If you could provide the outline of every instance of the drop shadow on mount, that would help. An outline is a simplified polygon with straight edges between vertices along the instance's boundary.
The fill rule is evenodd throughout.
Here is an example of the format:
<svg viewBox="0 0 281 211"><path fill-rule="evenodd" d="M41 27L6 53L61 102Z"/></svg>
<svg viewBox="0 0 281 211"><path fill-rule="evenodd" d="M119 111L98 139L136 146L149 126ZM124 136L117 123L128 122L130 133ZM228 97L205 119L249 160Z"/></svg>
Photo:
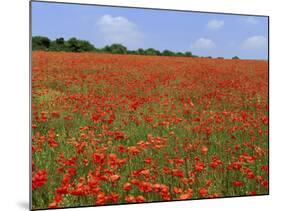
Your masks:
<svg viewBox="0 0 281 211"><path fill-rule="evenodd" d="M25 210L29 210L29 203L25 201L19 201L21 202L17 202L17 205L21 208Z"/></svg>

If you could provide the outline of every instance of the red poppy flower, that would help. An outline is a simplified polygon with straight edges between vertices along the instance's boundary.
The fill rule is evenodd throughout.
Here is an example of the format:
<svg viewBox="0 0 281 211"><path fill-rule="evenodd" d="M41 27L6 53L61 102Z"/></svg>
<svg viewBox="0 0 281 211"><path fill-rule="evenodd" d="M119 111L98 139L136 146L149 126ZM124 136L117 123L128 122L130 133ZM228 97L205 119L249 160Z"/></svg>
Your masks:
<svg viewBox="0 0 281 211"><path fill-rule="evenodd" d="M203 187L204 188L200 188L199 191L199 193L201 197L206 197L208 193L207 189Z"/></svg>

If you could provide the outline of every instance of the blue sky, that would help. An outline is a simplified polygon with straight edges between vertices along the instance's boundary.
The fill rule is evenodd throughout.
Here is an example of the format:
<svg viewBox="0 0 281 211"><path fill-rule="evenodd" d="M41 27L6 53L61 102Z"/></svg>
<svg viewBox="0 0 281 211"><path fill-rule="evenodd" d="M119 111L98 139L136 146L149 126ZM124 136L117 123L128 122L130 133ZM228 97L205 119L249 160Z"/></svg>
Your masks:
<svg viewBox="0 0 281 211"><path fill-rule="evenodd" d="M183 52L190 51L195 55L216 57L221 56L227 58L234 56L238 56L245 59L267 59L268 43L268 21L267 17L233 15L190 12L127 8L84 5L68 4L37 2L32 2L32 36L38 35L47 36L51 39L55 39L61 37L68 39L72 37L88 40L97 47L103 47L108 44L119 43L125 45L128 49L147 48L151 47L162 51L166 49Z"/></svg>

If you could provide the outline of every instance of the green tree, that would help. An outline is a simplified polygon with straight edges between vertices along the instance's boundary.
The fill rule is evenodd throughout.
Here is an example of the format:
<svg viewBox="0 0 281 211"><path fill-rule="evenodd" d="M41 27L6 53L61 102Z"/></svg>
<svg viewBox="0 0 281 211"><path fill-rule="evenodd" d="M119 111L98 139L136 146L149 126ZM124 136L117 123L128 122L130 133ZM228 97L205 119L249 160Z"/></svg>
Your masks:
<svg viewBox="0 0 281 211"><path fill-rule="evenodd" d="M120 44L113 44L109 46L108 45L103 48L103 51L106 52L116 54L126 54L127 52L127 48L124 46Z"/></svg>
<svg viewBox="0 0 281 211"><path fill-rule="evenodd" d="M50 46L51 42L51 41L48 37L40 36L36 36L32 37L32 49L35 50L48 50Z"/></svg>
<svg viewBox="0 0 281 211"><path fill-rule="evenodd" d="M49 50L54 51L65 51L66 49L64 38L59 38L54 41L51 41L51 43L49 49Z"/></svg>
<svg viewBox="0 0 281 211"><path fill-rule="evenodd" d="M139 55L145 55L145 50L141 48L140 47L137 51Z"/></svg>
<svg viewBox="0 0 281 211"><path fill-rule="evenodd" d="M193 56L191 52L187 51L186 53L185 51L185 56L190 57L192 57Z"/></svg>
<svg viewBox="0 0 281 211"><path fill-rule="evenodd" d="M175 53L169 50L164 50L161 54L161 55L166 56L175 56Z"/></svg>
<svg viewBox="0 0 281 211"><path fill-rule="evenodd" d="M127 48L124 46L120 44L113 44L109 47L111 47L111 53L118 54L126 54L127 52Z"/></svg>
<svg viewBox="0 0 281 211"><path fill-rule="evenodd" d="M68 51L75 52L81 52L81 46L78 40L79 39L77 39L73 37L74 38L69 38L71 39L67 40L66 44L66 48Z"/></svg>
<svg viewBox="0 0 281 211"><path fill-rule="evenodd" d="M89 51L94 51L95 50L95 46L90 43L89 41L83 40L79 40L81 52L82 50L83 52L86 51L86 52Z"/></svg>
<svg viewBox="0 0 281 211"><path fill-rule="evenodd" d="M234 56L234 57L231 58L233 59L239 59L239 57L238 56Z"/></svg>
<svg viewBox="0 0 281 211"><path fill-rule="evenodd" d="M179 56L184 56L184 53L180 52L178 52L174 55Z"/></svg>
<svg viewBox="0 0 281 211"><path fill-rule="evenodd" d="M64 45L65 43L64 38L62 37L60 38L58 38L55 40L56 44L60 45Z"/></svg>
<svg viewBox="0 0 281 211"><path fill-rule="evenodd" d="M127 54L137 55L138 53L138 51L134 50L127 50Z"/></svg>
<svg viewBox="0 0 281 211"><path fill-rule="evenodd" d="M160 51L156 50L152 48L149 48L145 50L145 55L160 55Z"/></svg>
<svg viewBox="0 0 281 211"><path fill-rule="evenodd" d="M73 37L74 38L71 38L67 41L65 45L66 49L67 50L73 52L80 52L91 51L95 50L95 48L89 41L83 40L79 40Z"/></svg>

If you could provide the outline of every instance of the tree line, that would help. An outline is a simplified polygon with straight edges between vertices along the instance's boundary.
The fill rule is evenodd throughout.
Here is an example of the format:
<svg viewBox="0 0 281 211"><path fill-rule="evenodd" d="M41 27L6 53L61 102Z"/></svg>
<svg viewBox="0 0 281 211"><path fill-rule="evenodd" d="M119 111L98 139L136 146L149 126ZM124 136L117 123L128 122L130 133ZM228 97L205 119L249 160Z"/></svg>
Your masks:
<svg viewBox="0 0 281 211"><path fill-rule="evenodd" d="M140 48L136 50L130 50L121 44L117 44L107 45L102 48L97 48L92 44L88 41L78 39L74 37L67 40L61 37L51 41L48 37L42 36L32 36L32 50L55 51L78 52L101 52L117 54L127 54L146 55L179 56L195 57L191 52L184 52L186 53L178 52L174 52L169 50L165 50L161 52L153 48L144 49Z"/></svg>
<svg viewBox="0 0 281 211"><path fill-rule="evenodd" d="M89 41L77 39L78 38L73 37L67 40L61 37L51 41L48 37L42 36L32 36L32 50L55 51L78 52L100 52L118 54L124 54L147 55L168 56L195 57L199 56L193 55L190 51L184 52L175 52L168 50L163 50L162 52L156 49L152 48L145 49L141 48L134 50L130 50L121 44L117 44L107 45L102 48L97 48L92 44ZM239 59L236 55L233 59ZM217 57L222 59L224 57ZM212 58L211 56L207 58Z"/></svg>

